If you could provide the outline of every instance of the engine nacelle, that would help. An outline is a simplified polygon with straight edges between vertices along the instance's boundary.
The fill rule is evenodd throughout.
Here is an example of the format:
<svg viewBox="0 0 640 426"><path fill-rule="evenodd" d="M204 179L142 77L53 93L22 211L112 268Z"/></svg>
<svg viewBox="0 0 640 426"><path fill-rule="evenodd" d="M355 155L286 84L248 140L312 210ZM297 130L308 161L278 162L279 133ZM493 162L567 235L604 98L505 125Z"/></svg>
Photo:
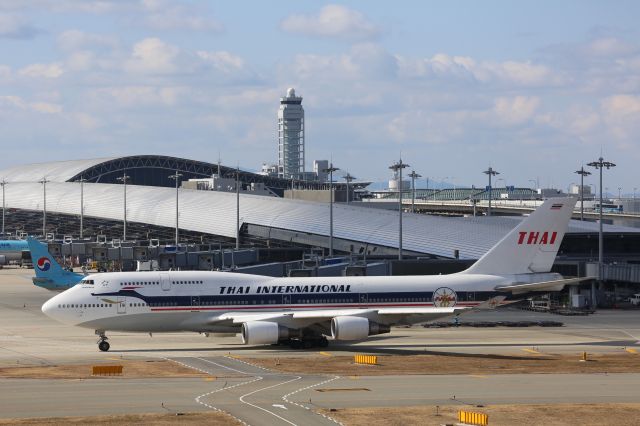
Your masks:
<svg viewBox="0 0 640 426"><path fill-rule="evenodd" d="M282 326L274 322L262 321L251 321L242 324L241 332L243 344L274 344L281 340L295 337L299 337L297 331Z"/></svg>
<svg viewBox="0 0 640 426"><path fill-rule="evenodd" d="M331 322L331 331L332 337L336 340L362 340L369 336L386 333L390 332L390 327L387 325L375 323L370 321L366 318L349 316L342 316L338 317L334 317Z"/></svg>

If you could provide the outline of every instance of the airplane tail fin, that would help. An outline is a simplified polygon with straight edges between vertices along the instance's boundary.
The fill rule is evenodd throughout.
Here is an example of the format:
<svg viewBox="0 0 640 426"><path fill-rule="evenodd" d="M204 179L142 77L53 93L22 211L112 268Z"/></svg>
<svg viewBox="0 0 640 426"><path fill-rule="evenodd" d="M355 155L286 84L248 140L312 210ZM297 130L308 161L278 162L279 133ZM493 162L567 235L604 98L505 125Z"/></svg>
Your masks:
<svg viewBox="0 0 640 426"><path fill-rule="evenodd" d="M461 273L466 274L504 275L549 272L552 266L565 233L575 205L577 200L572 197L548 199L469 268Z"/></svg>
<svg viewBox="0 0 640 426"><path fill-rule="evenodd" d="M38 286L53 290L65 289L74 285L82 279L83 275L64 270L61 266L49 252L47 245L40 242L32 237L27 237L27 243L30 250L36 276L33 279L34 284Z"/></svg>

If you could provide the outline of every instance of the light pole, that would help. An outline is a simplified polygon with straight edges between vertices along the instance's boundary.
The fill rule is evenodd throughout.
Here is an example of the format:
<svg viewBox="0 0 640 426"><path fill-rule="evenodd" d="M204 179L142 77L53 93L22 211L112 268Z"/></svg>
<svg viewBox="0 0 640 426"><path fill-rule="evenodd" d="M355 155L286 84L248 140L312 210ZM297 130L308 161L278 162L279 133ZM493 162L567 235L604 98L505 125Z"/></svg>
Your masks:
<svg viewBox="0 0 640 426"><path fill-rule="evenodd" d="M409 164L403 163L401 158L397 163L395 163L388 167L395 172L394 173L398 174L399 204L398 210L399 212L399 235L398 240L399 244L398 255L398 259L402 261L402 188L402 170L407 167L409 167Z"/></svg>
<svg viewBox="0 0 640 426"><path fill-rule="evenodd" d="M5 186L8 182L3 178L1 182L0 180L0 184L2 187L2 233L4 237L5 231Z"/></svg>
<svg viewBox="0 0 640 426"><path fill-rule="evenodd" d="M84 206L83 185L86 180L81 175L81 178L77 181L80 182L80 227L79 234L81 240L83 237L83 226Z"/></svg>
<svg viewBox="0 0 640 426"><path fill-rule="evenodd" d="M599 172L599 186L600 188L599 205L599 267L598 280L601 286L602 283L603 267L603 206L602 208L603 200L603 168L609 169L616 166L614 163L606 161L601 157L596 161L587 164L588 166L596 168ZM592 298L592 305L596 307L595 290L595 284L592 284L591 294Z"/></svg>
<svg viewBox="0 0 640 426"><path fill-rule="evenodd" d="M46 175L42 180L39 181L39 183L43 184L43 237L46 238L46 184L51 181L46 179Z"/></svg>
<svg viewBox="0 0 640 426"><path fill-rule="evenodd" d="M575 173L580 175L581 177L580 192L580 201L581 205L580 210L581 214L580 215L580 220L584 222L584 177L592 174L588 171L584 171L584 166L582 166L580 170L575 171Z"/></svg>
<svg viewBox="0 0 640 426"><path fill-rule="evenodd" d="M126 188L127 186L127 182L130 178L130 176L126 175L126 169L123 173L123 176L116 178L116 180L121 181L123 184L124 209L123 214L123 241L126 241L127 219L127 192Z"/></svg>
<svg viewBox="0 0 640 426"><path fill-rule="evenodd" d="M180 177L183 175L176 170L175 174L167 176L171 179L175 180L176 198L176 214L175 235L175 245L177 248L179 241L179 185Z"/></svg>
<svg viewBox="0 0 640 426"><path fill-rule="evenodd" d="M620 202L621 198L621 193L622 187L618 187L618 199Z"/></svg>
<svg viewBox="0 0 640 426"><path fill-rule="evenodd" d="M329 183L330 193L330 219L329 217L330 225L330 239L329 256L333 256L333 203L334 199L333 194L333 172L339 170L339 168L334 167L332 163L329 163L329 168L323 169L323 172L329 173L330 177Z"/></svg>
<svg viewBox="0 0 640 426"><path fill-rule="evenodd" d="M491 212L492 190L492 176L497 176L495 175L501 174L491 168L493 167L489 167L488 170L482 172L488 175L489 179L489 183L488 190L489 191L488 198L488 205L487 216L491 216Z"/></svg>
<svg viewBox="0 0 640 426"><path fill-rule="evenodd" d="M343 178L346 182L346 193L347 191L346 198L347 204L349 204L350 200L350 183L357 178L351 175L347 172L347 173Z"/></svg>
<svg viewBox="0 0 640 426"><path fill-rule="evenodd" d="M421 175L412 170L411 174L407 175L412 178L412 197L411 212L414 213L415 211L415 179L422 177Z"/></svg>
<svg viewBox="0 0 640 426"><path fill-rule="evenodd" d="M240 198L239 196L240 190L239 167L238 164L236 171L236 250L239 250L240 246ZM292 195L293 193L293 187L292 189Z"/></svg>

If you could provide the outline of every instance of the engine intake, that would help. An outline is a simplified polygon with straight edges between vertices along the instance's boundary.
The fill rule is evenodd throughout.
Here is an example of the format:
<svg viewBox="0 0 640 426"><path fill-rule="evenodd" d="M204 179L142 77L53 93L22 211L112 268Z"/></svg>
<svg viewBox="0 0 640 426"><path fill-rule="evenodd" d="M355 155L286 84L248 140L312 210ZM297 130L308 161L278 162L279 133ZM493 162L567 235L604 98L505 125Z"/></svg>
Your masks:
<svg viewBox="0 0 640 426"><path fill-rule="evenodd" d="M348 316L342 316L338 317L334 317L331 322L331 331L332 337L336 340L362 340L369 336L386 333L390 332L390 327L387 325L377 323L369 321L367 318Z"/></svg>
<svg viewBox="0 0 640 426"><path fill-rule="evenodd" d="M262 321L250 321L242 324L241 333L243 344L273 344L278 343L278 341L295 337L299 337L299 331L290 329L282 326L274 322Z"/></svg>

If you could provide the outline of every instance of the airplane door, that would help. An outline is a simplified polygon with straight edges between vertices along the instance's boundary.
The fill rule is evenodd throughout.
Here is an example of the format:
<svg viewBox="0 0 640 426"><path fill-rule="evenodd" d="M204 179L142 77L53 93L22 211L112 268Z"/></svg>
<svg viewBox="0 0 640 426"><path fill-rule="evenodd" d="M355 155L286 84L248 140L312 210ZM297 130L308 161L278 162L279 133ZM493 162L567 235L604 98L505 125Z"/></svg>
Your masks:
<svg viewBox="0 0 640 426"><path fill-rule="evenodd" d="M117 313L120 314L126 314L126 297L122 296L118 296L117 299Z"/></svg>
<svg viewBox="0 0 640 426"><path fill-rule="evenodd" d="M366 293L360 293L360 304L363 305L368 305L368 294Z"/></svg>
<svg viewBox="0 0 640 426"><path fill-rule="evenodd" d="M198 296L192 296L191 299L191 310L194 311L199 311L200 303L200 297Z"/></svg>
<svg viewBox="0 0 640 426"><path fill-rule="evenodd" d="M169 275L170 274L162 273L160 274L161 286L161 287L163 291L167 291L171 290L171 283Z"/></svg>

